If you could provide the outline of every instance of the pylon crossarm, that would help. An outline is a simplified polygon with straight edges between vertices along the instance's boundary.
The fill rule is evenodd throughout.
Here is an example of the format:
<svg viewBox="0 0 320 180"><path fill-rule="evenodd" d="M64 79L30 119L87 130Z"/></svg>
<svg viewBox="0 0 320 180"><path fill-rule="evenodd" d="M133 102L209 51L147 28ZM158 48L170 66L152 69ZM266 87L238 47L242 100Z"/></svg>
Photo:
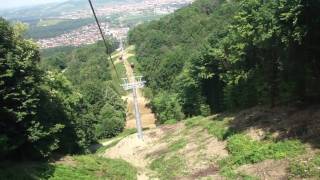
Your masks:
<svg viewBox="0 0 320 180"><path fill-rule="evenodd" d="M133 76L131 81L129 81L129 78L122 78L124 82L124 84L120 85L126 90L132 90L133 93L134 105L136 120L136 125L138 133L138 137L139 139L143 139L143 135L142 128L141 120L138 103L137 94L136 90L139 88L140 88L144 87L145 81L142 80L142 76Z"/></svg>

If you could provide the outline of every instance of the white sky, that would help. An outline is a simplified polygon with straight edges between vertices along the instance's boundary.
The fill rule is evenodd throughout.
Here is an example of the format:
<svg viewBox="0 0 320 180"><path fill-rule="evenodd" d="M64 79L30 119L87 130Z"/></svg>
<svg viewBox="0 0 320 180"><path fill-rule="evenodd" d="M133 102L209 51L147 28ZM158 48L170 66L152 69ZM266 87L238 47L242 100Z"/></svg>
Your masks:
<svg viewBox="0 0 320 180"><path fill-rule="evenodd" d="M65 1L67 0L0 0L0 9L5 9L21 7L26 6L32 6L42 4L56 2L60 2Z"/></svg>

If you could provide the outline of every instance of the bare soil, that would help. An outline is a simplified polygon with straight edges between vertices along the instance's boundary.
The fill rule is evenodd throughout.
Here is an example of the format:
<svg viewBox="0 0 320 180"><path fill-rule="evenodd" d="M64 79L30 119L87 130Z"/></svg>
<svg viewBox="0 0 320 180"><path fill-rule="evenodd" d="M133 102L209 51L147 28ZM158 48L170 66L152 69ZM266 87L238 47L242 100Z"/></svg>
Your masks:
<svg viewBox="0 0 320 180"><path fill-rule="evenodd" d="M147 105L149 102L142 94L140 88L137 92L137 96L139 109L143 128L155 128L156 126L156 120L155 116ZM136 124L133 106L134 106L132 91L126 96L122 97L123 99L127 101L127 113L126 128L130 129L131 128L136 128ZM129 54L129 50L125 50L123 56L123 61L126 71L127 77L133 77L134 75L133 70L130 65L130 64L127 59L132 56L134 55L130 53ZM132 78L129 78L129 82L132 82Z"/></svg>
<svg viewBox="0 0 320 180"><path fill-rule="evenodd" d="M169 125L144 131L144 141L138 139L136 134L131 135L121 141L115 146L106 151L103 156L111 158L120 158L125 160L137 167L139 172L138 179L154 179L156 173L149 169L150 162L155 159L161 156L169 157L175 155L181 155L185 158L188 170L187 175L177 178L180 179L193 179L196 177L210 176L220 177L216 179L222 179L218 174L215 163L219 159L228 155L228 153L225 148L225 143L217 140L217 139L207 134L206 131L195 131L186 132L187 130L183 123L179 123L174 125ZM178 151L171 152L169 148L170 144L182 137L187 139L187 145ZM169 131L173 132L168 135Z"/></svg>
<svg viewBox="0 0 320 180"><path fill-rule="evenodd" d="M266 160L259 163L253 164L244 165L238 168L237 171L242 173L249 174L249 175L257 177L262 180L267 180L271 179L280 180L284 180L288 179L287 173L287 169L289 166L289 162L286 160Z"/></svg>

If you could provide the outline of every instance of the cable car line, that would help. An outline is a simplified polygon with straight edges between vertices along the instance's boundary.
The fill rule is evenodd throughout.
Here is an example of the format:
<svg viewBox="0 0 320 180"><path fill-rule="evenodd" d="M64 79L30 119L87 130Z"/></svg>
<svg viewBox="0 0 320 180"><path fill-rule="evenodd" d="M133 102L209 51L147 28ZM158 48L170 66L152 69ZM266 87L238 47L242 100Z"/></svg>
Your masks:
<svg viewBox="0 0 320 180"><path fill-rule="evenodd" d="M91 0L88 0L89 3L93 14L97 25L102 38L105 46L106 48L106 54L108 55L111 62L113 66L113 67L115 70L117 78L120 80L120 78L116 68L112 59L107 43L101 27L95 11L92 3Z"/></svg>

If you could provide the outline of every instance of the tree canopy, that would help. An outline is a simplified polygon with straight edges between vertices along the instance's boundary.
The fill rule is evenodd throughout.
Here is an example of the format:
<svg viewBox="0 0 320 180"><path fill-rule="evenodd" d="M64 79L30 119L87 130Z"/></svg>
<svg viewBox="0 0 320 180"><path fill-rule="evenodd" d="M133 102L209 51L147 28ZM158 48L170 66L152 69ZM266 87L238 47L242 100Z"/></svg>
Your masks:
<svg viewBox="0 0 320 180"><path fill-rule="evenodd" d="M11 25L1 17L0 22L0 87L0 146L1 158L15 158L19 159L30 158L48 158L53 153L68 153L87 152L90 145L98 139L115 136L123 130L125 119L125 106L119 95L110 85L111 77L109 64L104 54L104 49L101 43L87 46L77 49L67 48L63 51L55 50L49 50L40 59L40 53L36 44L22 37L25 27L21 24ZM114 51L117 45L110 40L110 50Z"/></svg>
<svg viewBox="0 0 320 180"><path fill-rule="evenodd" d="M295 0L291 1L277 0L234 0L230 1L220 0L198 0L191 5L161 19L137 26L129 32L129 43L136 46L137 60L141 66L140 70L146 78L148 87L152 90L154 97L161 95L163 91L177 97L183 112L186 116L198 115L208 111L206 107L210 107L210 112L216 112L241 109L258 105L276 106L280 104L297 103L308 103L319 102L319 75L319 33L320 28L319 21L319 12L320 2L308 0Z"/></svg>

